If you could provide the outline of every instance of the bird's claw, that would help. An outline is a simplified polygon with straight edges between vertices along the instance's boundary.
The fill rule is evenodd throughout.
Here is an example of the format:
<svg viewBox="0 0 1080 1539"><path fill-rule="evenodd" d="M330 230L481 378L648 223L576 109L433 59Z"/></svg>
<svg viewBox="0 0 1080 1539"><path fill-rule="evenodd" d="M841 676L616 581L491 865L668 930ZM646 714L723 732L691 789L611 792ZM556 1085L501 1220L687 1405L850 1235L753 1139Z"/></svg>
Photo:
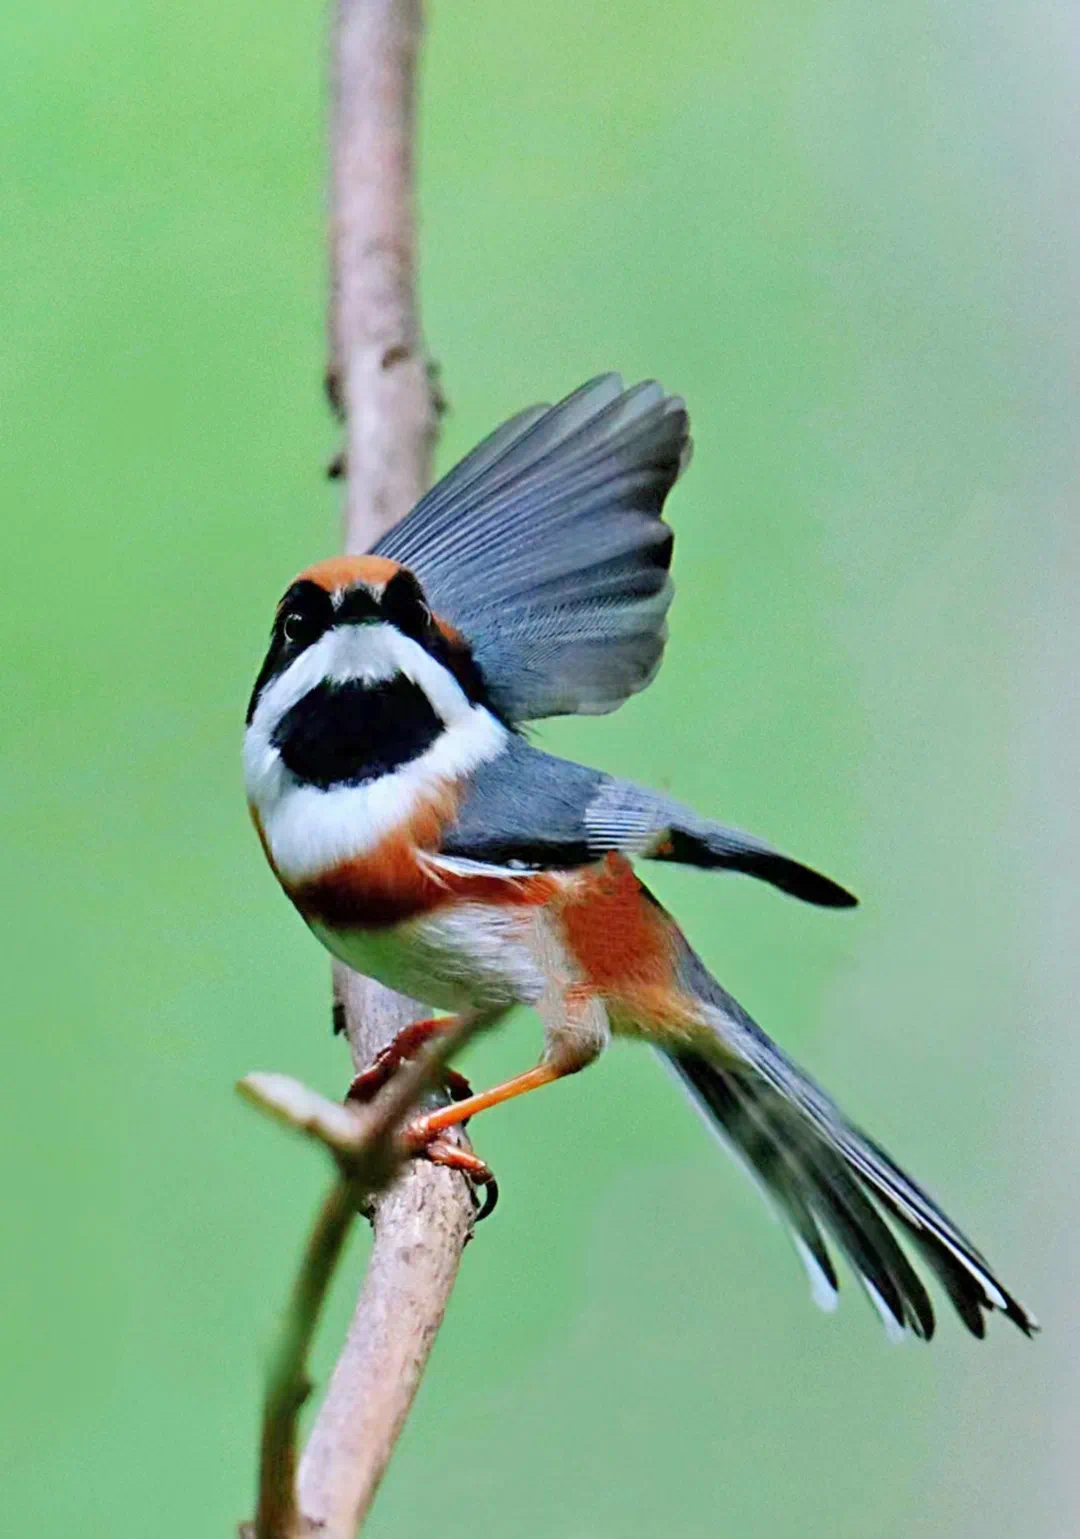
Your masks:
<svg viewBox="0 0 1080 1539"><path fill-rule="evenodd" d="M433 1163L465 1174L473 1187L484 1187L483 1201L479 1201L475 1222L480 1222L494 1210L498 1199L498 1183L491 1169L482 1158L449 1139L440 1132L430 1133L423 1118L406 1126L402 1135L408 1151L413 1157L424 1158Z"/></svg>
<svg viewBox="0 0 1080 1539"><path fill-rule="evenodd" d="M439 1129L431 1129L421 1116L402 1130L402 1143L409 1154L461 1172L470 1180L478 1208L476 1223L488 1216L494 1208L498 1197L498 1186L490 1167L478 1156L454 1142ZM430 1020L413 1023L378 1053L367 1067L355 1075L346 1093L345 1100L368 1104L408 1060L412 1059L441 1027L441 1022ZM453 1102L471 1097L472 1089L468 1079L454 1068L443 1067L440 1081ZM477 1187L484 1187L483 1201L476 1198Z"/></svg>
<svg viewBox="0 0 1080 1539"><path fill-rule="evenodd" d="M421 1022L407 1028L377 1054L366 1068L355 1075L345 1095L346 1101L352 1100L366 1105L385 1086L406 1061L413 1057L423 1042L431 1035L431 1022ZM440 1078L452 1101L458 1101L468 1098L472 1092L469 1080L458 1071L445 1066Z"/></svg>
<svg viewBox="0 0 1080 1539"><path fill-rule="evenodd" d="M368 1067L355 1075L346 1092L345 1100L366 1104L373 1100L377 1093L389 1082L404 1060L393 1057L390 1049L384 1049ZM473 1093L470 1081L457 1070L447 1067L442 1070L441 1082L453 1102L466 1099Z"/></svg>

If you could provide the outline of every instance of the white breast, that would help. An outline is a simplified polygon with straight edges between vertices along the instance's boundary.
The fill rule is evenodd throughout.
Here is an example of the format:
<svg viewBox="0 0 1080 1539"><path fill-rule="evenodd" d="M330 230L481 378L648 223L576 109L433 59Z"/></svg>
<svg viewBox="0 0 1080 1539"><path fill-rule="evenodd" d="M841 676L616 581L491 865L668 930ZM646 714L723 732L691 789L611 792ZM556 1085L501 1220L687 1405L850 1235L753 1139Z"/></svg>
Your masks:
<svg viewBox="0 0 1080 1539"><path fill-rule="evenodd" d="M389 987L438 1008L452 1011L537 1003L545 991L545 978L534 913L522 908L469 902L452 904L434 913L375 930L337 931L315 922L310 928L333 954L357 971L376 978Z"/></svg>
<svg viewBox="0 0 1080 1539"><path fill-rule="evenodd" d="M257 813L276 868L286 882L301 883L346 860L369 852L447 784L453 784L504 749L509 733L483 706L472 704L450 673L416 643L388 625L336 628L311 647L262 693L244 739L244 775L248 798ZM288 771L273 743L274 732L285 713L318 684L362 678L376 682L402 672L422 687L446 726L427 752L377 779L355 786L339 786L326 790L300 782Z"/></svg>

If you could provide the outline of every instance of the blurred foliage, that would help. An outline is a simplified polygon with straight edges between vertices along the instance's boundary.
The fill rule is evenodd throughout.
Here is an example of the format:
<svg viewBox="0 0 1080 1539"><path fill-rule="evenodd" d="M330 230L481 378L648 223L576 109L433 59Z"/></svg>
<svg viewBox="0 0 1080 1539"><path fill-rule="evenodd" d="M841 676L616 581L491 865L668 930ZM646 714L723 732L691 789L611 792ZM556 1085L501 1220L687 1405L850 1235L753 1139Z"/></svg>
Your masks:
<svg viewBox="0 0 1080 1539"><path fill-rule="evenodd" d="M851 1285L835 1319L814 1312L790 1248L645 1051L618 1047L595 1069L474 1128L504 1187L500 1212L479 1234L369 1533L579 1539L760 1535L764 1539L998 1539L1075 1533L1076 1336L1065 1281L1076 1274L1074 1227L1075 782L1076 526L1070 486L1075 385L1075 25L1063 7L958 0L684 0L678 4L432 6L422 102L424 321L452 406L440 454L446 465L508 412L613 365L685 392L697 430L696 464L672 500L679 591L667 664L655 688L612 719L551 724L545 743L644 779L779 841L865 894L851 917L808 911L754 885L664 870L654 881L726 984L955 1210L1054 1334L1033 1348L1000 1324L979 1348L947 1317L935 1346L892 1351ZM275 600L296 568L335 548L337 493L320 479L336 438L323 404L323 18L296 4L46 0L0 12L0 372L7 725L0 760L6 870L5 1287L0 1465L12 1534L221 1535L250 1508L260 1362L324 1173L316 1155L250 1116L230 1088L246 1069L279 1067L332 1091L348 1068L329 1031L326 961L274 889L242 808L238 725ZM538 1032L525 1018L474 1049L467 1067L481 1084L532 1061ZM359 1245L336 1294L317 1366L326 1375L363 1259Z"/></svg>

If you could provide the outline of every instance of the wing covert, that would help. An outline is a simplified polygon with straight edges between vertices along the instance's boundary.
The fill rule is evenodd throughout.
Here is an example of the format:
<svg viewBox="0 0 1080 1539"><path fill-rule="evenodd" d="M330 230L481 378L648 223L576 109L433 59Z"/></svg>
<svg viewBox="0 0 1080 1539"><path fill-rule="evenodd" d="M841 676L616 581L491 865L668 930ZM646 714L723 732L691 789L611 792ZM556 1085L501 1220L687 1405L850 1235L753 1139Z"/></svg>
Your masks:
<svg viewBox="0 0 1080 1539"><path fill-rule="evenodd" d="M455 823L445 834L442 850L446 855L521 868L571 868L594 862L608 852L738 872L754 876L804 901L827 907L851 907L858 901L837 883L750 835L700 817L686 806L630 782L545 753L515 735L498 756L475 770Z"/></svg>

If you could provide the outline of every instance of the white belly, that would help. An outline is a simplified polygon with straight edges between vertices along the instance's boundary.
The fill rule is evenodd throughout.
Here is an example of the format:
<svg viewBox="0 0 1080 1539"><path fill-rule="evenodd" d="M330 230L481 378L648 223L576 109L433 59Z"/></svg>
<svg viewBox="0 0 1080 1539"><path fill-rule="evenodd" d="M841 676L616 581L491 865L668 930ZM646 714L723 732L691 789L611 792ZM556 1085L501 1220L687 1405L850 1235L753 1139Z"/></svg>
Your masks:
<svg viewBox="0 0 1080 1539"><path fill-rule="evenodd" d="M435 913L379 929L343 931L312 923L312 931L333 954L356 971L376 979L391 988L440 1009L455 1011L478 1008L504 1008L516 1003L537 1004L546 985L535 926L521 910L474 903L459 903Z"/></svg>

